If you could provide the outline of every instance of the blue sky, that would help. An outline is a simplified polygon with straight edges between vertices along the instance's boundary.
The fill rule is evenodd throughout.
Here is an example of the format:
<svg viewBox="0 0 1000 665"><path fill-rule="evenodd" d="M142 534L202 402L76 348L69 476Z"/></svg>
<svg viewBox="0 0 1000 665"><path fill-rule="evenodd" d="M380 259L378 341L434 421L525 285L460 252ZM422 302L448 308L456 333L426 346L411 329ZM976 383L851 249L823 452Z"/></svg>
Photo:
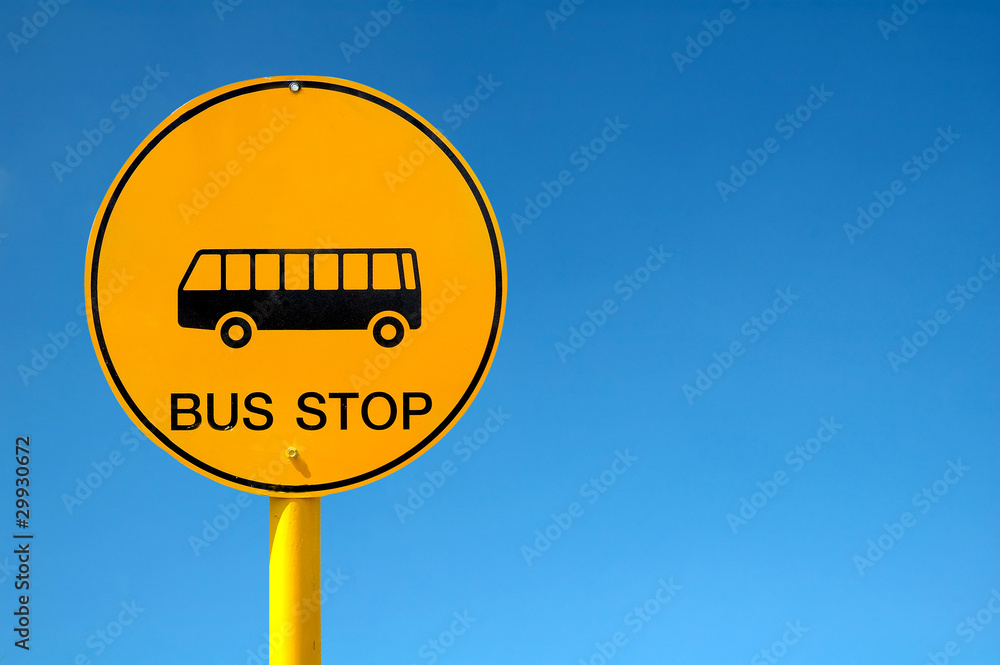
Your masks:
<svg viewBox="0 0 1000 665"><path fill-rule="evenodd" d="M342 49L385 3L72 2L11 0L0 12L4 132L0 133L0 262L5 285L5 323L0 329L4 462L12 534L15 437L32 437L31 653L0 644L11 663L254 663L267 633L267 499L241 494L193 473L137 434L106 384L80 314L87 237L104 193L133 149L171 111L212 88L265 75L310 74L344 78L372 86L408 105L443 131L476 171L493 205L504 237L509 281L505 326L492 371L466 415L435 448L385 480L323 499L323 563L332 593L323 606L323 657L329 662L386 663L873 663L995 663L1000 650L1000 574L997 331L1000 296L997 180L998 8L988 2L608 2L560 3L400 1L402 10L357 53ZM409 515L399 509L448 461L458 470ZM475 93L481 76L497 83L458 126L449 110ZM467 444L493 409L510 417L476 451ZM0 558L0 607L14 610L10 553ZM94 151L66 172L66 146L100 134ZM106 475L78 505L65 499L102 469ZM226 525L206 548L190 545L213 520Z"/></svg>

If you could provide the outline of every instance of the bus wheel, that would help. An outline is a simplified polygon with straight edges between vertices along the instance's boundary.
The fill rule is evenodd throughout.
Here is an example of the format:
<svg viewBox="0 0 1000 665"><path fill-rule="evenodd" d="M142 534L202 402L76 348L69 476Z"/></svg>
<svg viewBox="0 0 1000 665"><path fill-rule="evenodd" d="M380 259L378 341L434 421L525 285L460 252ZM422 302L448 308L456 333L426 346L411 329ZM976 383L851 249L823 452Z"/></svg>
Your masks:
<svg viewBox="0 0 1000 665"><path fill-rule="evenodd" d="M376 318L372 331L375 341L380 345L387 348L391 348L396 346L402 341L405 331L404 323L397 316L390 314L386 314Z"/></svg>
<svg viewBox="0 0 1000 665"><path fill-rule="evenodd" d="M224 317L219 327L219 331L223 342L230 348L237 349L244 347L249 343L253 332L253 327L247 317L241 314L232 314Z"/></svg>

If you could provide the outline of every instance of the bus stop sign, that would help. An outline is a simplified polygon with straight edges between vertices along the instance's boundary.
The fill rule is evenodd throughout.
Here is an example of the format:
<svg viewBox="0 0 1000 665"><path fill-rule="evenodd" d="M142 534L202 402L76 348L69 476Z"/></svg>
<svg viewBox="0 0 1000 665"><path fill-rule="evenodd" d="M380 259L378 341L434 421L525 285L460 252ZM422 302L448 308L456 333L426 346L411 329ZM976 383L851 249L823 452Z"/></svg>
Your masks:
<svg viewBox="0 0 1000 665"><path fill-rule="evenodd" d="M135 150L106 194L92 229L87 256L87 305L91 336L109 382L127 413L151 439L191 469L231 487L272 496L316 496L368 483L411 461L443 436L469 406L490 366L502 326L506 287L504 254L496 219L477 177L444 136L410 109L374 89L342 80L319 77L274 77L233 84L192 100L163 121Z"/></svg>

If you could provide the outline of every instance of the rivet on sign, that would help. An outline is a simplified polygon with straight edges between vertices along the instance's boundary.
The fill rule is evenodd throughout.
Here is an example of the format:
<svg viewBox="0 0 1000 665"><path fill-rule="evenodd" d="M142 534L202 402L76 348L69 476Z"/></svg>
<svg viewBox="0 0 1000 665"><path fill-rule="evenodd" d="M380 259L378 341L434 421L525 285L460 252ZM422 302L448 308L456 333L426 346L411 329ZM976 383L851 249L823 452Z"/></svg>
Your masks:
<svg viewBox="0 0 1000 665"><path fill-rule="evenodd" d="M290 90L294 93L299 91L301 86L300 87L300 83L296 81L292 81L289 85Z"/></svg>
<svg viewBox="0 0 1000 665"><path fill-rule="evenodd" d="M293 447L291 447L286 450L288 458L295 458L297 455L297 449Z"/></svg>

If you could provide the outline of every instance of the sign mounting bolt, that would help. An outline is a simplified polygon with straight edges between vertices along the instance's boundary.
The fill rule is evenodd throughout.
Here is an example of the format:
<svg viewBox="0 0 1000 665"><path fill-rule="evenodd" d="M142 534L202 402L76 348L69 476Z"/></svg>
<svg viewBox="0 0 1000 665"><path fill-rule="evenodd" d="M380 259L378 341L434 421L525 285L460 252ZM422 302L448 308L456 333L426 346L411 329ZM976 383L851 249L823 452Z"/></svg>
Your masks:
<svg viewBox="0 0 1000 665"><path fill-rule="evenodd" d="M299 91L301 87L300 83L296 81L292 81L289 85L289 89L294 93Z"/></svg>
<svg viewBox="0 0 1000 665"><path fill-rule="evenodd" d="M298 453L297 449L293 447L289 447L286 452L287 456L290 458L296 458L298 454Z"/></svg>

